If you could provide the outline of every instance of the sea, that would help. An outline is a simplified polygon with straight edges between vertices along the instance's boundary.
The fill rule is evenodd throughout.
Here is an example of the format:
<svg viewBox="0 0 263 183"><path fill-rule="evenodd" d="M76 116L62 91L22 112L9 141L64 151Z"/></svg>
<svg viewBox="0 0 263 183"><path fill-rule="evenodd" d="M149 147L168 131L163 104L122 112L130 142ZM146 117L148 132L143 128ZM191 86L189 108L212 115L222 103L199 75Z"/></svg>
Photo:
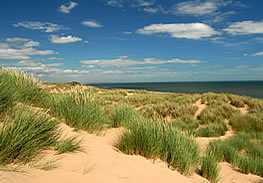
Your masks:
<svg viewBox="0 0 263 183"><path fill-rule="evenodd" d="M215 82L155 82L151 83L147 82L148 83L110 83L90 84L86 84L88 85L100 88L107 89L132 89L152 91L167 92L184 93L191 94L196 93L201 94L209 92L220 93L228 93L257 98L263 98L263 81L219 81Z"/></svg>

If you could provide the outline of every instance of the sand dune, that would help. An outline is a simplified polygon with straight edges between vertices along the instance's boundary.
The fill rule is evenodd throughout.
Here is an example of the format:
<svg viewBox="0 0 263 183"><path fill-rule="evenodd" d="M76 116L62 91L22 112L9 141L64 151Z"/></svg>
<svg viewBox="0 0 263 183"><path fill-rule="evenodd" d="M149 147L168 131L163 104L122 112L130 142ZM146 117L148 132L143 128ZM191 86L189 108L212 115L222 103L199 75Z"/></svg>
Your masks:
<svg viewBox="0 0 263 183"><path fill-rule="evenodd" d="M107 130L103 136L92 135L85 132L73 132L71 128L64 124L60 124L63 131L67 136L78 135L83 139L83 144L84 152L68 153L61 155L49 155L48 158L61 158L58 162L58 167L48 171L40 170L28 167L24 167L17 172L0 171L0 182L3 183L79 183L93 182L100 183L143 183L148 182L155 183L166 182L164 183L184 182L195 183L208 181L196 174L189 177L182 175L176 171L169 169L165 163L159 160L153 161L140 156L125 155L114 148L114 143L123 129L113 129ZM221 163L220 182L263 182L263 179L254 175L248 175L242 174L236 170L230 165L226 163ZM49 154L53 154L51 151Z"/></svg>

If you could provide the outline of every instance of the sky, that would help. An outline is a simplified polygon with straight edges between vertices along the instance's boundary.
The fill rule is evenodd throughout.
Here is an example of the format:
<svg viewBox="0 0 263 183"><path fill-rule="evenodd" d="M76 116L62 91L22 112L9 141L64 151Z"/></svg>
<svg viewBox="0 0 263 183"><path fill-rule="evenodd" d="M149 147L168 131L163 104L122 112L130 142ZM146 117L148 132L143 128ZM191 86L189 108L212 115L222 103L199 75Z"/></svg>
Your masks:
<svg viewBox="0 0 263 183"><path fill-rule="evenodd" d="M76 81L84 83L118 83L141 82L215 81L263 80L263 14L262 10L263 0L143 0L74 0L70 1L60 0L0 0L0 64L6 67L22 70L36 77L41 81L54 82L67 82Z"/></svg>

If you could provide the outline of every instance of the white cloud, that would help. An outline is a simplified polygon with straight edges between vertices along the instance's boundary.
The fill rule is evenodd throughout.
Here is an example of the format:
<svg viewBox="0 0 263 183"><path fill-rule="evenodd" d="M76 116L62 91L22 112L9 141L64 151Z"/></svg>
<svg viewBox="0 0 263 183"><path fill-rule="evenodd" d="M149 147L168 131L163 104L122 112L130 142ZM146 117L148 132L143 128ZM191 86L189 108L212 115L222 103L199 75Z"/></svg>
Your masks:
<svg viewBox="0 0 263 183"><path fill-rule="evenodd" d="M170 63L175 63L190 64L203 63L207 61L193 60L189 60L175 59L165 60L153 58L147 58L140 60L133 60L128 58L128 56L120 56L115 59L109 60L86 60L80 61L80 63L85 64L83 67L86 65L87 65L90 67L95 65L101 67L119 67L136 66L148 64L153 65L165 64Z"/></svg>
<svg viewBox="0 0 263 183"><path fill-rule="evenodd" d="M251 54L251 56L263 56L263 52L256 52L258 53Z"/></svg>
<svg viewBox="0 0 263 183"><path fill-rule="evenodd" d="M142 9L146 12L154 14L158 12L159 12L159 8L153 8L150 7Z"/></svg>
<svg viewBox="0 0 263 183"><path fill-rule="evenodd" d="M59 44L64 44L71 43L75 42L82 41L82 38L76 37L72 37L74 36L69 35L65 37L60 37L56 35L51 35L49 39L52 43Z"/></svg>
<svg viewBox="0 0 263 183"><path fill-rule="evenodd" d="M26 38L12 37L14 38L8 38L4 41L9 42L26 42L31 40Z"/></svg>
<svg viewBox="0 0 263 183"><path fill-rule="evenodd" d="M122 2L123 4L122 0L106 0L106 3L111 6L116 7L123 7L123 6Z"/></svg>
<svg viewBox="0 0 263 183"><path fill-rule="evenodd" d="M128 35L132 34L132 32L127 31L125 32L122 33Z"/></svg>
<svg viewBox="0 0 263 183"><path fill-rule="evenodd" d="M38 46L41 44L39 42L30 40L30 41L27 42L22 46L27 47L33 47Z"/></svg>
<svg viewBox="0 0 263 183"><path fill-rule="evenodd" d="M218 7L216 3L217 2L211 1L202 2L198 1L186 1L188 2L183 2L176 4L174 12L176 14L187 15L200 16L210 14L215 12L218 8Z"/></svg>
<svg viewBox="0 0 263 183"><path fill-rule="evenodd" d="M17 49L10 48L6 49L0 49L0 59L30 59L30 56L33 55L50 55L55 53L51 50L37 50L33 48L27 48Z"/></svg>
<svg viewBox="0 0 263 183"><path fill-rule="evenodd" d="M98 28L102 27L102 25L94 21L83 21L82 24L86 26L94 28Z"/></svg>
<svg viewBox="0 0 263 183"><path fill-rule="evenodd" d="M28 29L37 30L43 30L45 32L54 32L62 30L66 30L70 28L65 27L65 26L52 23L48 22L29 21L22 21L24 22L20 22L12 25L15 27L23 27Z"/></svg>
<svg viewBox="0 0 263 183"><path fill-rule="evenodd" d="M64 65L64 63L54 63L50 64L46 64L47 67L56 67Z"/></svg>
<svg viewBox="0 0 263 183"><path fill-rule="evenodd" d="M209 37L216 35L220 35L222 34L216 31L208 25L201 23L190 23L188 24L153 24L145 27L136 31L137 33L145 35L149 35L161 33L168 33L172 36L171 37L177 38L196 39L196 40L199 39Z"/></svg>
<svg viewBox="0 0 263 183"><path fill-rule="evenodd" d="M54 51L50 50L38 50L32 47L39 46L40 44L40 43L36 41L30 40L32 39L13 37L15 38L8 38L6 39L6 43L1 43L0 46L0 59L12 59L10 60L17 59L30 59L30 56L33 55L49 55L54 54Z"/></svg>
<svg viewBox="0 0 263 183"><path fill-rule="evenodd" d="M133 6L138 7L144 7L151 6L155 3L152 1L138 0L136 0L135 3L134 5L133 3Z"/></svg>
<svg viewBox="0 0 263 183"><path fill-rule="evenodd" d="M236 22L231 25L223 30L229 33L229 34L236 35L256 34L263 34L263 20L261 21L257 21L259 22L253 21L248 21Z"/></svg>
<svg viewBox="0 0 263 183"><path fill-rule="evenodd" d="M72 9L78 5L78 3L70 1L60 6L58 10L63 13L68 14L69 14L71 9Z"/></svg>
<svg viewBox="0 0 263 183"><path fill-rule="evenodd" d="M0 49L6 49L10 47L9 44L5 43L0 43Z"/></svg>

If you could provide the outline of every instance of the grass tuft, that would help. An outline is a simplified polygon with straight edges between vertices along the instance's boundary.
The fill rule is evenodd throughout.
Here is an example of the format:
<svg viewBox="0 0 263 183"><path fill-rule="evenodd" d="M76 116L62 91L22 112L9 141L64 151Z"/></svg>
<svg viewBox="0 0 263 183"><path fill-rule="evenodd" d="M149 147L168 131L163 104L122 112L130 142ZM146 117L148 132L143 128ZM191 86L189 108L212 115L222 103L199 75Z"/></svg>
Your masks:
<svg viewBox="0 0 263 183"><path fill-rule="evenodd" d="M79 137L75 136L73 137L72 137L60 140L56 145L55 149L58 151L58 154L62 154L68 152L80 151L81 150L81 146L80 145L82 140L78 140L77 138Z"/></svg>
<svg viewBox="0 0 263 183"><path fill-rule="evenodd" d="M59 135L57 131L57 122L53 120L45 114L39 112L35 112L31 111L28 107L24 106L18 110L13 112L11 116L5 118L0 131L0 164L9 164L15 162L20 162L27 163L38 154L40 150L49 148L55 146Z"/></svg>
<svg viewBox="0 0 263 183"><path fill-rule="evenodd" d="M133 124L120 138L116 145L116 147L125 153L130 154L136 154L144 156L147 158L159 158L168 163L170 167L176 169L182 173L187 174L191 174L194 170L199 161L199 149L197 144L189 137L183 135L175 128L171 125L166 125L163 123L159 123L152 121L141 120L136 122L132 123Z"/></svg>

